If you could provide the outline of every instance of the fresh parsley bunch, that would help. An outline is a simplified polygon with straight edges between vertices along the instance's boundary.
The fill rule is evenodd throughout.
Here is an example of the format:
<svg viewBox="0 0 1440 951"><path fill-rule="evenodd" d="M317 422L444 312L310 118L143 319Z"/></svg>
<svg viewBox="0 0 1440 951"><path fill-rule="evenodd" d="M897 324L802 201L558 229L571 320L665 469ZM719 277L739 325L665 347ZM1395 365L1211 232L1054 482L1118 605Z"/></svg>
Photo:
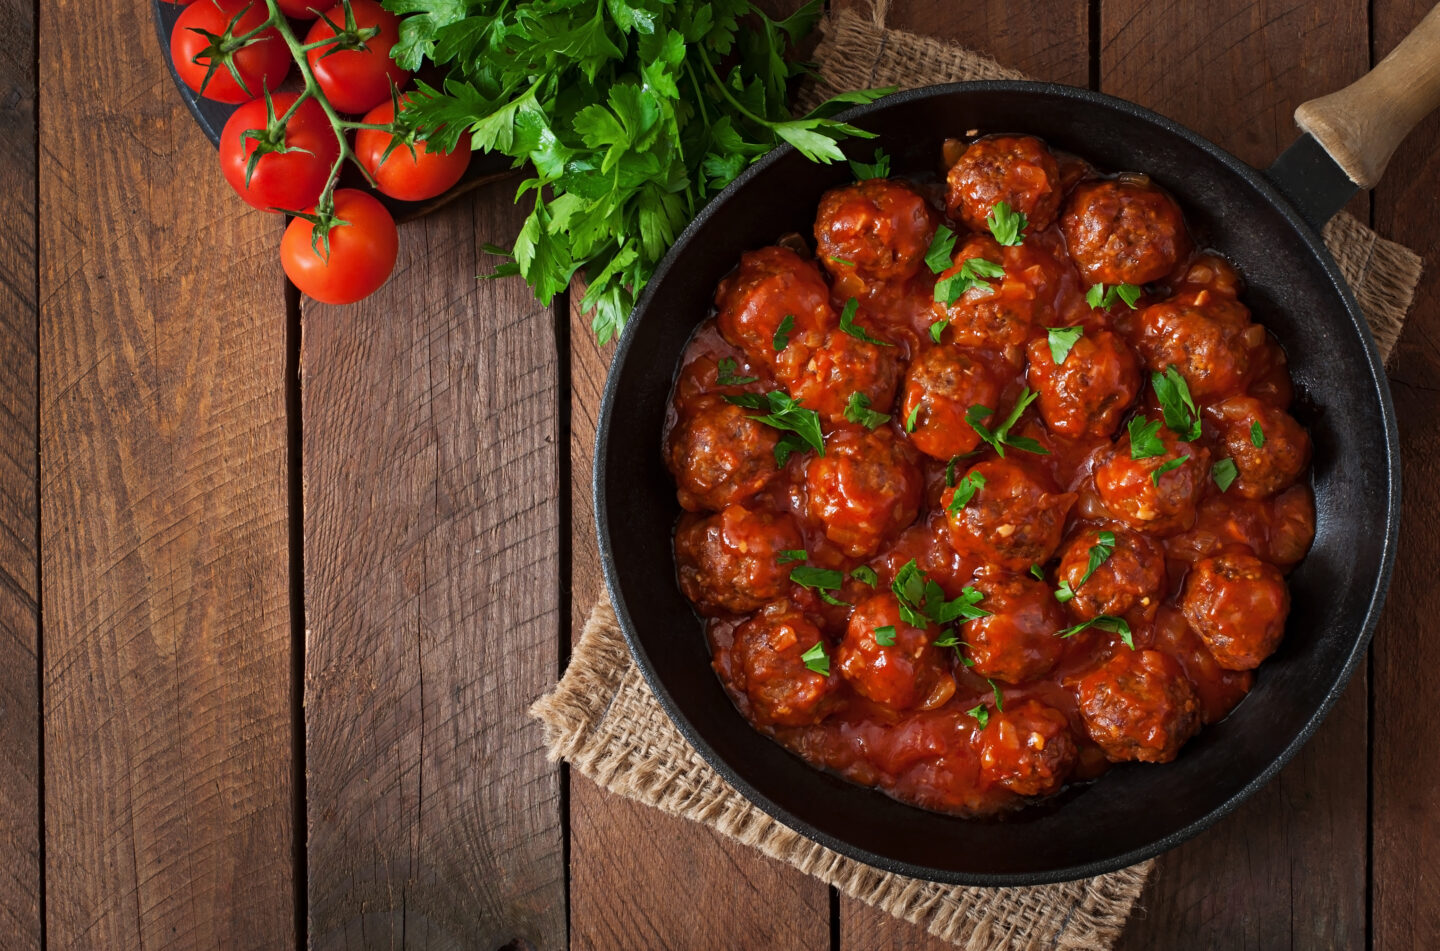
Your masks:
<svg viewBox="0 0 1440 951"><path fill-rule="evenodd" d="M388 10L407 15L393 56L411 71L428 59L449 71L439 90L420 82L409 106L432 146L450 150L467 133L474 149L500 152L533 169L516 194L534 205L511 249L486 248L510 258L495 274L520 274L546 303L582 269L590 285L581 305L594 309L593 329L603 344L622 328L635 299L675 237L713 195L773 146L787 141L813 161L827 163L843 158L836 139L871 134L830 117L846 104L869 102L890 89L844 93L803 117L792 116L786 104L788 83L806 67L786 60L786 52L812 29L821 12L821 0L814 0L788 18L775 21L748 0L383 0Z"/></svg>

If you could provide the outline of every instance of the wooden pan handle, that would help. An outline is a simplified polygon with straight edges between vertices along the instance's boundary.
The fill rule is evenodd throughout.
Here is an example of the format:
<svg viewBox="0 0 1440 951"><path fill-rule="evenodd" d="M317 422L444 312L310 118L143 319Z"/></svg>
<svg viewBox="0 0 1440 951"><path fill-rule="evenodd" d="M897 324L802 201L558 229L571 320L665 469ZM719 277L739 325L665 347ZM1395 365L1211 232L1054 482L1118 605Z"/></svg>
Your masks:
<svg viewBox="0 0 1440 951"><path fill-rule="evenodd" d="M1363 189L1375 187L1396 147L1425 116L1440 106L1440 4L1436 5L1406 38L1370 72L1352 84L1332 94L1300 104L1294 115L1299 127L1313 136L1352 180Z"/></svg>

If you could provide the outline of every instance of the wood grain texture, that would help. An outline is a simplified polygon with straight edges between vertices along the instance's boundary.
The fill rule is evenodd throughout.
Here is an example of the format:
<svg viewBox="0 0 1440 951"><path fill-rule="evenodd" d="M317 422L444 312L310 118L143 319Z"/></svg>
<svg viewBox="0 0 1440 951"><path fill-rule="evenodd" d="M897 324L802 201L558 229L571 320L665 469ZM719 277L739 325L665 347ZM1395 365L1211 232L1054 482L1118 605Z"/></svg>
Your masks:
<svg viewBox="0 0 1440 951"><path fill-rule="evenodd" d="M283 368L284 285L276 253L281 223L238 202L215 170L215 155L172 90L148 17L119 0L56 0L40 4L39 92L43 174L40 178L41 568L43 587L47 934L52 948L142 948L282 947L295 941L292 869L291 730Z"/></svg>
<svg viewBox="0 0 1440 951"><path fill-rule="evenodd" d="M570 884L572 949L598 951L615 948L684 951L720 947L810 950L827 946L831 919L827 886L699 824L686 821L604 791L586 779L572 774L570 789ZM614 346L598 347L585 316L578 312L579 293L574 293L570 321L572 536L572 634L575 638L603 584L595 535L591 484L594 440L601 394Z"/></svg>
<svg viewBox="0 0 1440 951"><path fill-rule="evenodd" d="M1440 506L1440 314L1440 116L1431 115L1397 151L1374 195L1375 225L1379 233L1405 243L1424 257L1426 269L1393 363L1391 382L1399 421L1403 464L1403 509L1396 571L1383 619L1371 649L1372 667L1373 938L1376 949L1429 949L1440 946L1440 871L1433 858L1440 853L1440 765L1425 751L1435 732L1435 711L1440 705L1440 684L1431 673L1440 665L1440 644L1435 635L1435 618L1440 615L1440 594L1433 577L1440 554L1440 534L1434 517ZM1377 58L1386 54L1428 11L1432 0L1376 0L1374 50Z"/></svg>
<svg viewBox="0 0 1440 951"><path fill-rule="evenodd" d="M1150 911L1133 919L1122 946L1129 948L1198 948L1355 947L1364 943L1366 906L1366 689L1361 675L1317 735L1276 780L1233 815L1193 841L1164 856L1141 903ZM1297 135L1291 117L1296 104L1354 81L1368 66L1366 4L1361 0L1318 4L1303 0L1221 0L1208 4L1202 18L1190 3L1101 0L1100 89L1136 101L1193 128L1251 163L1266 165Z"/></svg>
<svg viewBox="0 0 1440 951"><path fill-rule="evenodd" d="M26 0L0 0L0 127L0 932L7 947L28 951L41 947L38 669L38 558L36 477L38 471L36 307L35 37L32 4Z"/></svg>
<svg viewBox="0 0 1440 951"><path fill-rule="evenodd" d="M513 184L503 183L403 228L396 274L382 290L361 304L339 309L304 302L303 373L307 640L305 670L310 935L314 949L400 947L433 949L562 948L567 940L559 768L544 760L540 727L524 711L557 677L560 638L557 362L552 314L518 280L476 281L491 266L478 247L512 240L524 215L512 204Z"/></svg>

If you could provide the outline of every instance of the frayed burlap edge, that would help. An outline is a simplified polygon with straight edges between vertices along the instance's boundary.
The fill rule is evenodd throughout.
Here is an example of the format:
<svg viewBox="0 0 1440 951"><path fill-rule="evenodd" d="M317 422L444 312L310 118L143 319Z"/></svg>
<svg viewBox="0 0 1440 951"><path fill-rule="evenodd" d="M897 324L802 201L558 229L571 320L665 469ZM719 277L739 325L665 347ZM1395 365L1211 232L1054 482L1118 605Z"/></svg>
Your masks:
<svg viewBox="0 0 1440 951"><path fill-rule="evenodd" d="M601 787L669 813L703 823L833 886L851 897L893 914L969 951L1099 951L1110 948L1122 930L1140 894L1153 862L1090 879L1030 888L985 889L940 885L885 872L835 853L779 823L738 794L690 747L664 712L630 657L608 598L602 597L590 615L566 672L555 691L535 703L529 712L542 723L550 758L562 758Z"/></svg>

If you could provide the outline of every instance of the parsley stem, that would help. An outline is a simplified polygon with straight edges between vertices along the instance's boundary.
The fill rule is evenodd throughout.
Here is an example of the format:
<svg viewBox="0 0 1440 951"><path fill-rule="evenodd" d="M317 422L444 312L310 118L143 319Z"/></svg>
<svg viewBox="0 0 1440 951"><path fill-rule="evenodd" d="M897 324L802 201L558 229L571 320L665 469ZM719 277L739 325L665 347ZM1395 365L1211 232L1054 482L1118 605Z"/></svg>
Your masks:
<svg viewBox="0 0 1440 951"><path fill-rule="evenodd" d="M736 99L722 80L702 48L696 47L699 57L726 100L740 113L754 122L768 129L773 129L774 123L753 113Z"/></svg>

